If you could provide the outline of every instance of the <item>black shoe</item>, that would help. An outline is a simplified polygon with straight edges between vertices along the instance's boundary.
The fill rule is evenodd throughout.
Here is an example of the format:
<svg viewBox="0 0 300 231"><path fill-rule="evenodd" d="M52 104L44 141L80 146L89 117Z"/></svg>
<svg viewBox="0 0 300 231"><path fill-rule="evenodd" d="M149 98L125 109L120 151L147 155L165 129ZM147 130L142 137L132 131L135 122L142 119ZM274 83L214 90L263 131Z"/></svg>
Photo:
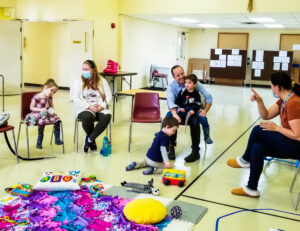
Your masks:
<svg viewBox="0 0 300 231"><path fill-rule="evenodd" d="M42 149L42 145L37 143L36 146L37 149Z"/></svg>
<svg viewBox="0 0 300 231"><path fill-rule="evenodd" d="M90 148L90 143L88 141L88 136L86 136L85 141L85 143L83 149L84 152L87 153L89 148Z"/></svg>
<svg viewBox="0 0 300 231"><path fill-rule="evenodd" d="M188 156L184 158L185 162L189 162L187 163L193 162L199 159L200 159L200 157L199 150L192 150L191 154Z"/></svg>
<svg viewBox="0 0 300 231"><path fill-rule="evenodd" d="M55 144L58 145L62 145L63 143L64 142L60 140L60 130L59 129L55 129L54 132L55 140Z"/></svg>
<svg viewBox="0 0 300 231"><path fill-rule="evenodd" d="M170 147L169 150L168 156L169 160L175 160L176 156L175 155L175 148L174 147Z"/></svg>
<svg viewBox="0 0 300 231"><path fill-rule="evenodd" d="M91 151L96 151L97 150L97 146L95 141L94 141L90 143L89 143Z"/></svg>

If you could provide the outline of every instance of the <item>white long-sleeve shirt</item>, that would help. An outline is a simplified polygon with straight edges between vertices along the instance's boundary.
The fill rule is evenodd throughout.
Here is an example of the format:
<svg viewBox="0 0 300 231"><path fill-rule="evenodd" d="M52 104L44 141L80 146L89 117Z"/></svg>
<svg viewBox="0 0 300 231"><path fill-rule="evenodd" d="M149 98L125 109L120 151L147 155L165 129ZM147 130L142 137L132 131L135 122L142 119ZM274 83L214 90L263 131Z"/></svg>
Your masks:
<svg viewBox="0 0 300 231"><path fill-rule="evenodd" d="M104 109L100 112L106 114L111 114L110 110L108 109L107 108L107 104L111 103L112 97L112 96L110 88L107 82L104 78L101 78L101 80L102 84L99 84L98 87L105 95L105 100L104 102L99 92L95 90L86 88L82 89L82 80L79 78L74 84L72 87L72 93L71 98L73 101L76 115L83 111L88 110L89 106L94 105L92 104L97 104L101 105Z"/></svg>

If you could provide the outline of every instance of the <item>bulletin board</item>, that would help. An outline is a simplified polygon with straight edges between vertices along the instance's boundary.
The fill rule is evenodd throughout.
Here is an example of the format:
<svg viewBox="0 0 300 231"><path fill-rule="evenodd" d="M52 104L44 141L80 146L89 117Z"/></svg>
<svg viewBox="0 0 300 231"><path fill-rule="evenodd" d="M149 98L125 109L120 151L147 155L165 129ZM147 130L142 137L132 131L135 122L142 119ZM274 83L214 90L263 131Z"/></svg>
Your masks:
<svg viewBox="0 0 300 231"><path fill-rule="evenodd" d="M210 77L213 78L236 79L234 80L245 80L246 74L247 51L248 50L230 49L211 49L210 60Z"/></svg>
<svg viewBox="0 0 300 231"><path fill-rule="evenodd" d="M269 81L272 74L281 71L291 76L292 63L293 57L293 52L291 51L275 51L257 50L253 50L252 59L252 63L251 80L265 81ZM260 55L263 53L263 56ZM256 71L259 70L261 71Z"/></svg>

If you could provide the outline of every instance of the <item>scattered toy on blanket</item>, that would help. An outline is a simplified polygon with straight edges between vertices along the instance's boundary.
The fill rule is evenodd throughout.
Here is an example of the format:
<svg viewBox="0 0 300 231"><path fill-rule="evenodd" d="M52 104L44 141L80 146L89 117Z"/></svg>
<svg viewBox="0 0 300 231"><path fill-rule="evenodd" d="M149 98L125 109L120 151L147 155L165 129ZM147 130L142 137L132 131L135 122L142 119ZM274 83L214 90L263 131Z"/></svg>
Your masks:
<svg viewBox="0 0 300 231"><path fill-rule="evenodd" d="M148 180L148 184L132 183L128 183L125 181L121 182L121 185L127 188L125 189L128 191L129 191L141 193L147 193L155 195L159 195L159 189L154 187L153 184L153 177L149 182Z"/></svg>
<svg viewBox="0 0 300 231"><path fill-rule="evenodd" d="M179 219L181 217L182 213L182 209L178 206L175 206L171 208L170 213L173 218Z"/></svg>
<svg viewBox="0 0 300 231"><path fill-rule="evenodd" d="M100 197L103 196L103 191L104 187L102 183L98 183L100 184L93 185L89 187L89 189L90 193L96 196L96 197Z"/></svg>
<svg viewBox="0 0 300 231"><path fill-rule="evenodd" d="M10 194L16 196L22 196L27 198L33 191L33 186L29 184L15 184L15 185L5 188L5 191Z"/></svg>
<svg viewBox="0 0 300 231"><path fill-rule="evenodd" d="M19 196L15 196L11 195L12 196L7 196L0 199L0 204L3 205L7 205L20 198Z"/></svg>
<svg viewBox="0 0 300 231"><path fill-rule="evenodd" d="M164 169L162 173L162 183L164 183L166 185L178 185L179 187L183 187L185 183L186 179L185 178L186 172L184 170L168 169Z"/></svg>
<svg viewBox="0 0 300 231"><path fill-rule="evenodd" d="M90 175L90 176L86 178L82 178L82 182L86 183L97 182L101 182L101 181L97 179L95 175Z"/></svg>
<svg viewBox="0 0 300 231"><path fill-rule="evenodd" d="M10 219L9 216L3 216L5 217L0 217L0 220L3 222L11 223L13 225L25 225L29 224L30 220L27 218L26 218L22 220L18 220L18 221Z"/></svg>

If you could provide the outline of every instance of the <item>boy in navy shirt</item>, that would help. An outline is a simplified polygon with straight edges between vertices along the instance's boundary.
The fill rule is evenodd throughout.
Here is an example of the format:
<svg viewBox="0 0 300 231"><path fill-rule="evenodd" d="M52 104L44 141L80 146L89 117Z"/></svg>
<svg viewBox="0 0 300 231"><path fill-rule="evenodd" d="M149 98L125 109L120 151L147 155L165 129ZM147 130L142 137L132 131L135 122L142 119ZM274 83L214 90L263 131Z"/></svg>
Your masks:
<svg viewBox="0 0 300 231"><path fill-rule="evenodd" d="M190 116L196 114L202 127L204 135L205 143L209 144L213 143L213 141L210 137L209 132L209 126L208 121L206 116L200 116L201 109L204 108L204 103L205 105L204 99L202 100L200 94L195 87L196 87L198 80L196 75L192 74L185 77L185 86L178 95L175 101L175 103L179 106L177 114L182 117L189 118L188 116Z"/></svg>
<svg viewBox="0 0 300 231"><path fill-rule="evenodd" d="M135 169L146 167L151 167L142 173L145 175L162 173L163 169L168 168L168 169L172 168L172 164L169 161L167 153L167 147L169 147L169 137L174 135L179 125L177 120L173 117L165 117L162 122L162 130L155 134L153 142L146 155L146 158L137 162L133 162L126 167L126 171L129 171Z"/></svg>

